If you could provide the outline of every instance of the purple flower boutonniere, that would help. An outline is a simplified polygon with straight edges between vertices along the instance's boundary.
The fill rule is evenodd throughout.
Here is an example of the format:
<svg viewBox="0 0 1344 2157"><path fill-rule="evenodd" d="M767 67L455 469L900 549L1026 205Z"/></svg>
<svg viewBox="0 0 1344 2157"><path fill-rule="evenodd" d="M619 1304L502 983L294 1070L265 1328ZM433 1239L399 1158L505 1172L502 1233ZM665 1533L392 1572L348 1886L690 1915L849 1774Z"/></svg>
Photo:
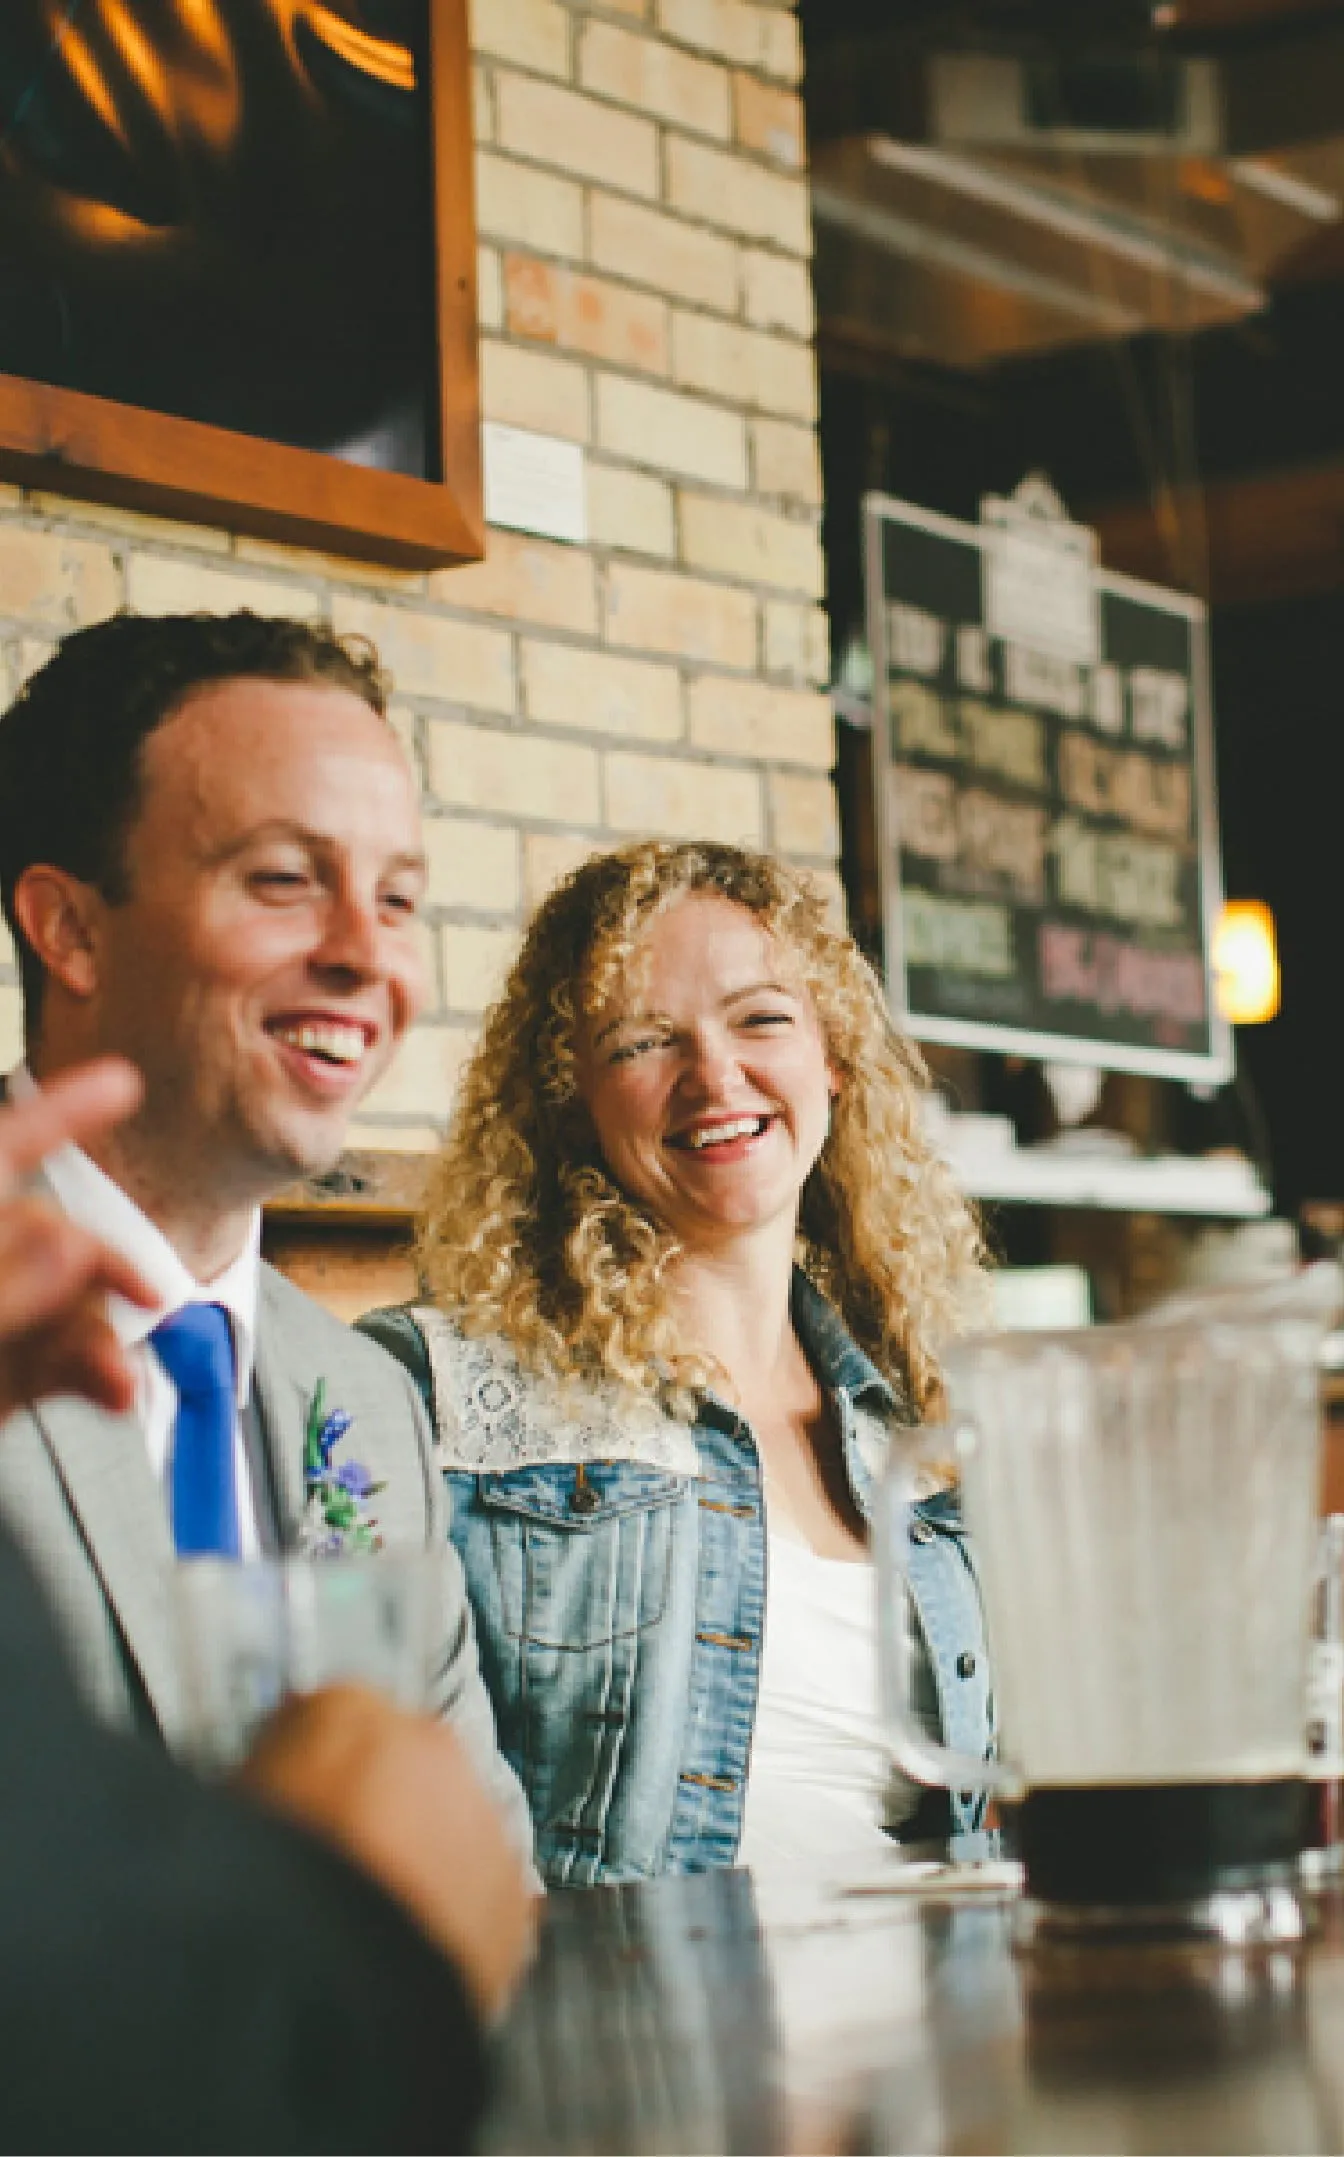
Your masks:
<svg viewBox="0 0 1344 2157"><path fill-rule="evenodd" d="M326 1411L326 1380L319 1380L308 1412L304 1444L305 1509L299 1535L299 1550L309 1556L330 1557L377 1552L383 1547L376 1520L369 1510L369 1502L382 1487L361 1463L350 1458L338 1463L333 1456L352 1425L352 1417L343 1410Z"/></svg>

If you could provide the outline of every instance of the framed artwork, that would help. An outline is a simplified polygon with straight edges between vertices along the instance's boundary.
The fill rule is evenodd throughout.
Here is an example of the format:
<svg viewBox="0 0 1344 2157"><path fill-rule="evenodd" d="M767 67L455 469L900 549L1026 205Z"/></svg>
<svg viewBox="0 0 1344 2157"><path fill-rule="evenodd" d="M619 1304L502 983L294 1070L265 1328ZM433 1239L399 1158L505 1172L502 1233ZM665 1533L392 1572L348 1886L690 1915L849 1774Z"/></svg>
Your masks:
<svg viewBox="0 0 1344 2157"><path fill-rule="evenodd" d="M0 475L51 491L406 566L475 558L483 552L467 0L4 0L0 12Z"/></svg>

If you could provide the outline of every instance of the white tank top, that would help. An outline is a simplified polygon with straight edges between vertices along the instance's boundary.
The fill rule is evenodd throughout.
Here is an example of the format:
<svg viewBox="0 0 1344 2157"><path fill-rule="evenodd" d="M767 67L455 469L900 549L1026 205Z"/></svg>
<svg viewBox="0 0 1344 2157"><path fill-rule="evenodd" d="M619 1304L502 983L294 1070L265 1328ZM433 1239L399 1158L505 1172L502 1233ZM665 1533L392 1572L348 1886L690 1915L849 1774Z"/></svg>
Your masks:
<svg viewBox="0 0 1344 2157"><path fill-rule="evenodd" d="M759 1871L841 1875L892 1860L895 1851L882 1827L898 1825L914 1807L919 1793L894 1768L879 1723L874 1576L871 1563L828 1559L769 1528L767 1590L759 1692L738 1862Z"/></svg>

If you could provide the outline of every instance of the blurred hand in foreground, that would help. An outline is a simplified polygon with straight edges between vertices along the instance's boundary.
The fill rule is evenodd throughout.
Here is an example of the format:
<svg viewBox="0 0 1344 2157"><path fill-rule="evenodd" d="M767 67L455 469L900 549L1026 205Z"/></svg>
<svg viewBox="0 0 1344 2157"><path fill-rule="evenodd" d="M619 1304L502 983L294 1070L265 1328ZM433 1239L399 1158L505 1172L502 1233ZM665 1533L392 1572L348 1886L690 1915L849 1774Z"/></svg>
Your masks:
<svg viewBox="0 0 1344 2157"><path fill-rule="evenodd" d="M133 1374L107 1317L106 1298L112 1293L148 1310L157 1300L129 1262L67 1219L53 1203L19 1188L47 1154L68 1141L78 1144L123 1120L139 1103L142 1085L131 1064L107 1058L57 1079L32 1098L0 1105L0 1420L41 1398L58 1393L79 1395L116 1414L130 1408L135 1392Z"/></svg>
<svg viewBox="0 0 1344 2157"><path fill-rule="evenodd" d="M455 1961L482 2016L491 2020L502 2010L531 1953L535 1928L535 1903L523 1864L456 1737L445 1724L405 1712L359 1686L341 1686L292 1699L272 1718L237 1781L258 1799L334 1845L409 1909L429 1937Z"/></svg>

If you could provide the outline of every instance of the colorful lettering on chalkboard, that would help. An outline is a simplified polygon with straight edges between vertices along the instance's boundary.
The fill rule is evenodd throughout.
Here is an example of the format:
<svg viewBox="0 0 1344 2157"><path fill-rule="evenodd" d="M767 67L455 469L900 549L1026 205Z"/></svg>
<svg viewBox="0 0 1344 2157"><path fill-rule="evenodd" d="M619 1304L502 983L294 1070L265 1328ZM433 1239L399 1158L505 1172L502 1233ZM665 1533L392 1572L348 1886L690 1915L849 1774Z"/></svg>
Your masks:
<svg viewBox="0 0 1344 2157"><path fill-rule="evenodd" d="M1205 1079L1230 1069L1229 1034L1210 993L1209 939L1221 891L1212 791L1204 611L1193 599L1090 568L1090 536L1066 525L1068 607L1036 609L1020 578L1011 595L1013 636L996 636L988 625L986 549L1002 569L1002 534L875 496L867 504L870 633L875 663L874 718L890 985L898 1017L915 1036ZM1032 575L1048 578L1054 558L1048 517L1029 531ZM1054 622L1068 618L1072 648L1048 648ZM1081 621L1090 655L1079 658Z"/></svg>

